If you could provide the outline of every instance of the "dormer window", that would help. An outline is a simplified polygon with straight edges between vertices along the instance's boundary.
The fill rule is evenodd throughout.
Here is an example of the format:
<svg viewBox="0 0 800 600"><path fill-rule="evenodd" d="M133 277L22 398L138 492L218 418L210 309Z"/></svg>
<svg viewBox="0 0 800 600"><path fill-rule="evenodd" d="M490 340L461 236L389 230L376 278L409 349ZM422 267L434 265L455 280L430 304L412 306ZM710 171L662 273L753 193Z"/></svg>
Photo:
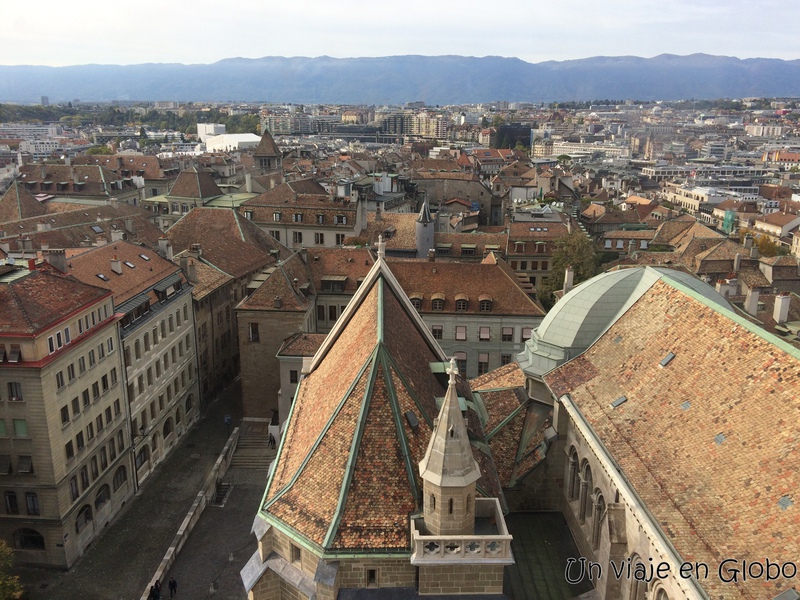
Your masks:
<svg viewBox="0 0 800 600"><path fill-rule="evenodd" d="M436 293L432 295L432 311L443 311L444 307L444 302L445 298L444 294L440 293Z"/></svg>
<svg viewBox="0 0 800 600"><path fill-rule="evenodd" d="M492 298L486 295L481 295L479 298L479 312L491 312L493 302Z"/></svg>
<svg viewBox="0 0 800 600"><path fill-rule="evenodd" d="M294 213L293 216L293 222L298 223L302 223L303 221L303 214L301 213Z"/></svg>
<svg viewBox="0 0 800 600"><path fill-rule="evenodd" d="M469 298L464 294L457 294L455 300L456 298L456 312L463 312L467 311L468 307Z"/></svg>
<svg viewBox="0 0 800 600"><path fill-rule="evenodd" d="M347 220L346 216L342 215L336 215L335 219L335 223L338 225L345 225L347 224Z"/></svg>
<svg viewBox="0 0 800 600"><path fill-rule="evenodd" d="M281 220L281 213L276 211L276 212L273 213L273 221L276 222L280 222Z"/></svg>
<svg viewBox="0 0 800 600"><path fill-rule="evenodd" d="M408 296L413 306L417 311L421 311L422 301L422 294L418 292L414 292Z"/></svg>

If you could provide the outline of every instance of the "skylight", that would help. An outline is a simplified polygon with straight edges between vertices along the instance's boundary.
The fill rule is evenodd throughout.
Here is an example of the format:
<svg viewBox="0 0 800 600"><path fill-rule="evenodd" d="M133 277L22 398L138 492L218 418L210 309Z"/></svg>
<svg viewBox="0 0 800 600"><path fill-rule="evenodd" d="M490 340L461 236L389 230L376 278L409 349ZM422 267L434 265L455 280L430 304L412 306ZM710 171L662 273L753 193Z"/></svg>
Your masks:
<svg viewBox="0 0 800 600"><path fill-rule="evenodd" d="M147 255L141 254L139 254L140 258L145 259L143 260L149 261L150 259Z"/></svg>
<svg viewBox="0 0 800 600"><path fill-rule="evenodd" d="M135 267L135 265L130 262L126 261L124 261L123 264L124 264L128 267L132 269L136 268Z"/></svg>
<svg viewBox="0 0 800 600"><path fill-rule="evenodd" d="M96 225L92 225L91 228L95 233L103 233L103 229L100 226Z"/></svg>
<svg viewBox="0 0 800 600"><path fill-rule="evenodd" d="M96 274L97 277L104 281L109 281L110 279L105 275L101 273Z"/></svg>
<svg viewBox="0 0 800 600"><path fill-rule="evenodd" d="M660 365L662 368L667 366L675 357L675 353L669 352L660 363Z"/></svg>
<svg viewBox="0 0 800 600"><path fill-rule="evenodd" d="M616 408L618 407L627 401L627 397L625 396L620 396L620 397L610 403L611 408Z"/></svg>

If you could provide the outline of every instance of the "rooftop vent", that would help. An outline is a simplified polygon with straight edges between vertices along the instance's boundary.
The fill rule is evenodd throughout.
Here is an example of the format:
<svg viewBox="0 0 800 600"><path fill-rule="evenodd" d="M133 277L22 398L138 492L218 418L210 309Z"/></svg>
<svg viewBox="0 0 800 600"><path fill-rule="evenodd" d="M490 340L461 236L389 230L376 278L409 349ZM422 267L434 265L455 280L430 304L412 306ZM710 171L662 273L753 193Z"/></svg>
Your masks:
<svg viewBox="0 0 800 600"><path fill-rule="evenodd" d="M667 366L675 357L675 353L669 352L660 363L660 365L662 368Z"/></svg>
<svg viewBox="0 0 800 600"><path fill-rule="evenodd" d="M725 435L722 433L720 433L715 436L714 440L717 445L721 445L726 439Z"/></svg>
<svg viewBox="0 0 800 600"><path fill-rule="evenodd" d="M419 426L419 422L414 412L410 410L405 413L405 417L409 425L413 432L417 432Z"/></svg>

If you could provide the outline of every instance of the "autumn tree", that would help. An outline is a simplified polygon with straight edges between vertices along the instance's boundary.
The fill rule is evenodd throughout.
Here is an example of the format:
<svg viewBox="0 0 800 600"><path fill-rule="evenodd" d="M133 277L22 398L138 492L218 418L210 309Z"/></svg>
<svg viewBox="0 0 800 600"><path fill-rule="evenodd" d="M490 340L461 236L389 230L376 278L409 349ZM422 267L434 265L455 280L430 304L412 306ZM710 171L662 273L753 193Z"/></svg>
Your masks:
<svg viewBox="0 0 800 600"><path fill-rule="evenodd" d="M546 304L553 304L553 292L562 288L565 272L568 266L572 267L574 274L574 284L587 280L597 274L599 266L599 259L597 251L593 242L586 234L579 230L575 230L570 234L557 240L554 245L554 249L551 256L550 274L538 288L539 300Z"/></svg>
<svg viewBox="0 0 800 600"><path fill-rule="evenodd" d="M13 551L4 541L0 540L0 600L13 600L21 596L23 589L18 577L11 574L14 558Z"/></svg>

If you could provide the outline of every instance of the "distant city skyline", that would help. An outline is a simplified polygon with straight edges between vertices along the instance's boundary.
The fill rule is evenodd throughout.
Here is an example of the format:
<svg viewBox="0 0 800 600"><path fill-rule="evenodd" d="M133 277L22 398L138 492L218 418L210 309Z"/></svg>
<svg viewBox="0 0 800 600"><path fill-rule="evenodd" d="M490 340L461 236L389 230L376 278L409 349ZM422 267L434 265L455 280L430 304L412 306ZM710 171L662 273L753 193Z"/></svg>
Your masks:
<svg viewBox="0 0 800 600"><path fill-rule="evenodd" d="M455 2L428 2L409 0L402 4L367 5L349 0L333 3L311 0L301 5L244 0L232 6L204 0L188 4L141 0L133 10L97 0L85 0L68 8L52 0L37 0L27 3L12 3L4 8L4 51L0 56L0 65L40 65L51 66L159 63L206 64L233 57L296 56L369 57L417 54L435 56L444 55L516 57L528 62L561 61L597 56L655 56L661 54L685 55L699 53L747 58L777 58L791 60L800 58L789 21L797 19L784 2L764 0L756 5L742 0L676 0L667 4L653 1L611 0L601 4L591 0L575 0L568 5L510 0L496 5L470 0Z"/></svg>

